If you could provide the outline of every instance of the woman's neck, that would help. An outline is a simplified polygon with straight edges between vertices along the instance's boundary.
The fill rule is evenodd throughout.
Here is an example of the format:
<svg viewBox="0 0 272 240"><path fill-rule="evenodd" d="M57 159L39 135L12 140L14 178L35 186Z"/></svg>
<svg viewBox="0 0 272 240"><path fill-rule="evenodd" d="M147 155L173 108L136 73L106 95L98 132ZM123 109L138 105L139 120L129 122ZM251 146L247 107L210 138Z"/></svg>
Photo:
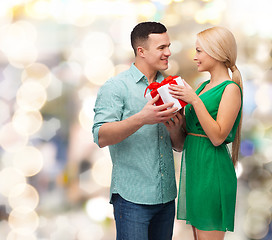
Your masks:
<svg viewBox="0 0 272 240"><path fill-rule="evenodd" d="M231 80L231 78L229 74L228 69L223 62L222 64L218 64L215 68L213 68L210 72L211 77L210 82L211 85L216 85L222 82L227 80Z"/></svg>

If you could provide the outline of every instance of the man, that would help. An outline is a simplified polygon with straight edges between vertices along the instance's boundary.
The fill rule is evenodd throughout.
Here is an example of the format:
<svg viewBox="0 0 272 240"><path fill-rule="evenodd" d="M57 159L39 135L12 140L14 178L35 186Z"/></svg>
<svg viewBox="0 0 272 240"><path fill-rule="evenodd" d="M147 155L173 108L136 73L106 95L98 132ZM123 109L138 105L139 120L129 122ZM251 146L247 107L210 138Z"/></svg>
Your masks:
<svg viewBox="0 0 272 240"><path fill-rule="evenodd" d="M175 213L176 183L172 148L181 149L179 145L180 131L182 120L181 114L176 112L177 108L172 108L173 102L156 107L154 103L159 99L158 95L148 103L144 96L145 89L152 82L161 82L164 78L159 71L168 69L168 59L171 54L169 47L170 43L166 28L162 24L154 22L144 22L137 25L131 33L131 42L135 55L135 60L130 69L108 80L101 88L98 94L96 104L94 109L95 113L93 131L94 141L101 147L109 146L113 165L110 195L113 206L117 232L117 240L168 240L172 239L173 227Z"/></svg>

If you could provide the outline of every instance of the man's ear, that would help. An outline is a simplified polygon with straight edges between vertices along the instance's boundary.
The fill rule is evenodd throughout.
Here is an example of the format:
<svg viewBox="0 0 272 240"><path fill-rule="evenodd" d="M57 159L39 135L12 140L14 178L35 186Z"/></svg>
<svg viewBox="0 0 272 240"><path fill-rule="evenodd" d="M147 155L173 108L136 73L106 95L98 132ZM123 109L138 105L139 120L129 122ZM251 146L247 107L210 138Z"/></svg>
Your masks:
<svg viewBox="0 0 272 240"><path fill-rule="evenodd" d="M144 57L144 53L145 49L143 47L139 46L137 48L137 55L143 57Z"/></svg>

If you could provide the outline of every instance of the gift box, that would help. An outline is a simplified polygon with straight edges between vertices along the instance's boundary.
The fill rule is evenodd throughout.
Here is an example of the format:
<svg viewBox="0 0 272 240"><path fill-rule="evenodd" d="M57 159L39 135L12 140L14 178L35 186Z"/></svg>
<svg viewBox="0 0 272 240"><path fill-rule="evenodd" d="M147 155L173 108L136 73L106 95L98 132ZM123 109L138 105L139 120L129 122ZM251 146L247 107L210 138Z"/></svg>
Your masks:
<svg viewBox="0 0 272 240"><path fill-rule="evenodd" d="M144 95L145 97L148 101L155 97L158 93L160 95L159 100L156 101L155 105L158 106L167 103L172 102L175 104L171 107L177 107L178 109L177 111L181 109L183 107L187 105L187 103L181 100L172 97L172 96L169 92L169 84L174 84L178 85L185 86L180 76L169 76L160 83L156 82L151 83L146 89ZM148 89L151 89L150 93L146 93Z"/></svg>

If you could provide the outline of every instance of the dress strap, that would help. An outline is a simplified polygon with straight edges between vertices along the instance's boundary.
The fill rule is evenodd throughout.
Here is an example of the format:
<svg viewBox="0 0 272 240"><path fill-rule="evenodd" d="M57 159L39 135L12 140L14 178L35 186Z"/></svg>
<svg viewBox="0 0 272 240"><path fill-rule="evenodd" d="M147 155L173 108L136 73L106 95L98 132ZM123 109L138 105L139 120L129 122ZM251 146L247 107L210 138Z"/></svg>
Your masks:
<svg viewBox="0 0 272 240"><path fill-rule="evenodd" d="M186 135L190 135L199 137L203 137L208 138L206 135L193 133L189 133Z"/></svg>

